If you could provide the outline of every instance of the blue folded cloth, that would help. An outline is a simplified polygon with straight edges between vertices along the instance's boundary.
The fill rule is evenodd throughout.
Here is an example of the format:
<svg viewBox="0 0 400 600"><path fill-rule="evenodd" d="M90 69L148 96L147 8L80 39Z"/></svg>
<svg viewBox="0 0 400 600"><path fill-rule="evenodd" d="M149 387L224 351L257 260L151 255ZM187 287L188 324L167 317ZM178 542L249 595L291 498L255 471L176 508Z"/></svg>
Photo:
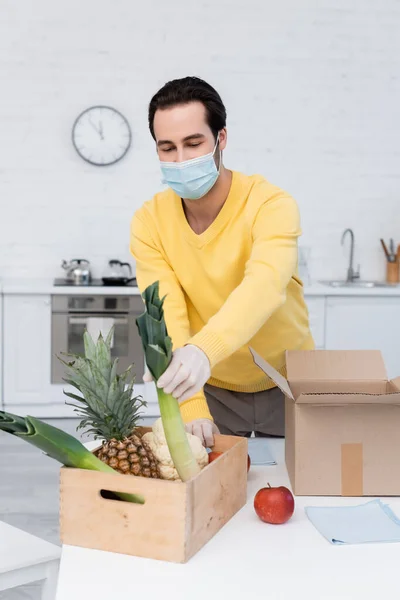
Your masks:
<svg viewBox="0 0 400 600"><path fill-rule="evenodd" d="M248 438L248 453L251 460L251 464L256 465L276 465L276 461L271 453L268 440L267 438L261 438L256 437L252 438Z"/></svg>
<svg viewBox="0 0 400 600"><path fill-rule="evenodd" d="M256 465L276 465L276 462L271 453L268 442L265 438L248 438L248 453L251 460L251 464ZM212 448L206 448L208 453L212 452Z"/></svg>
<svg viewBox="0 0 400 600"><path fill-rule="evenodd" d="M377 499L360 505L340 507L306 507L305 511L309 519L322 535L332 544L355 544L385 542L400 542L400 521L389 507Z"/></svg>

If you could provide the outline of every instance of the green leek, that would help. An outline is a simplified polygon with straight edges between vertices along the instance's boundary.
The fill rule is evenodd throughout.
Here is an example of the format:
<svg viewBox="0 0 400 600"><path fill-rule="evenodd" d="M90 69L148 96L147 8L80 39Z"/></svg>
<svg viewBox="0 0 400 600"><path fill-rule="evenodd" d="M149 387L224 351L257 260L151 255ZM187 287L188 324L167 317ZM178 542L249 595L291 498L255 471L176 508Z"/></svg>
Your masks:
<svg viewBox="0 0 400 600"><path fill-rule="evenodd" d="M20 438L40 449L48 456L68 467L99 471L109 473L116 473L116 471L104 463L85 447L78 439L55 427L31 416L23 417L6 412L0 410L0 430L7 432ZM118 497L125 501L143 504L145 499L140 495L115 492Z"/></svg>
<svg viewBox="0 0 400 600"><path fill-rule="evenodd" d="M136 319L137 325L142 342L147 366L155 381L157 381L167 368L172 358L172 342L168 334L164 316L163 306L164 300L159 298L159 282L157 281L145 289L143 295L146 311ZM200 468L194 456L189 444L180 410L178 401L171 394L165 394L163 390L157 387L157 392L160 412L167 444L175 467L182 481L188 481L200 472Z"/></svg>

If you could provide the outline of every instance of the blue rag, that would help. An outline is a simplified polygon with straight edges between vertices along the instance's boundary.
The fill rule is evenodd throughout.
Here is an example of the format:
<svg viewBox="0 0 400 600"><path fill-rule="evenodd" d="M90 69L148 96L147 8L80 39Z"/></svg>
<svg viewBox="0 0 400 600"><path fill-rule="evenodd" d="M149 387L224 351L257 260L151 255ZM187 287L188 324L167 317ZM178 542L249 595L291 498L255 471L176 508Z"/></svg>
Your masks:
<svg viewBox="0 0 400 600"><path fill-rule="evenodd" d="M393 512L388 505L383 504L380 500L373 500L364 504L354 506L336 507L306 507L305 511L309 519L321 534L331 543L336 545L387 542L400 542L400 521Z"/></svg>
<svg viewBox="0 0 400 600"><path fill-rule="evenodd" d="M248 438L248 453L251 460L251 464L256 465L276 465L276 462L270 451L268 439L264 438L252 437L254 438Z"/></svg>

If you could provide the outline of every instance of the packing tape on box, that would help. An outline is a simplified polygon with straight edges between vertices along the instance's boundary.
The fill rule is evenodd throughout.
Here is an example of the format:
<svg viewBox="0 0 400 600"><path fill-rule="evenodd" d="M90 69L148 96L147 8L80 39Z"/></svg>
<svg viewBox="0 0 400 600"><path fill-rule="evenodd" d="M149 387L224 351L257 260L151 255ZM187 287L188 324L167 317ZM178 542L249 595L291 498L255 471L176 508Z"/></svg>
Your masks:
<svg viewBox="0 0 400 600"><path fill-rule="evenodd" d="M346 443L341 445L341 496L363 496L363 445L360 443Z"/></svg>

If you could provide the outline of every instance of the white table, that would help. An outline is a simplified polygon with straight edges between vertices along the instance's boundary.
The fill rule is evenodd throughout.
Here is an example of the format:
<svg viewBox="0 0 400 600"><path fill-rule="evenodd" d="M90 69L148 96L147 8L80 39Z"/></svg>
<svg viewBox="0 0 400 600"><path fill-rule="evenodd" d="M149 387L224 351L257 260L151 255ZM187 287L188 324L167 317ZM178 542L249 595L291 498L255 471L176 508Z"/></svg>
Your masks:
<svg viewBox="0 0 400 600"><path fill-rule="evenodd" d="M56 592L58 571L61 548L55 545L38 538L26 532L0 521L0 591L37 581L44 580L42 586L42 600L54 600Z"/></svg>
<svg viewBox="0 0 400 600"><path fill-rule="evenodd" d="M283 458L283 440L272 440L271 447L278 466L251 468L248 481L248 503L205 547L187 563L182 565L69 546L63 546L56 600L85 600L92 597L98 600L107 600L118 597L139 597L181 600L212 600L217 598L267 600L287 600L307 598L307 600L362 600L382 598L398 598L400 594L399 570L400 558L400 544L379 544L335 546L326 541L308 520L303 509L307 505L347 505L367 502L368 498L312 498L296 497L296 508L292 519L284 525L269 525L261 522L253 511L253 498L258 489L266 485L289 485ZM400 516L400 498L386 500L396 513Z"/></svg>

